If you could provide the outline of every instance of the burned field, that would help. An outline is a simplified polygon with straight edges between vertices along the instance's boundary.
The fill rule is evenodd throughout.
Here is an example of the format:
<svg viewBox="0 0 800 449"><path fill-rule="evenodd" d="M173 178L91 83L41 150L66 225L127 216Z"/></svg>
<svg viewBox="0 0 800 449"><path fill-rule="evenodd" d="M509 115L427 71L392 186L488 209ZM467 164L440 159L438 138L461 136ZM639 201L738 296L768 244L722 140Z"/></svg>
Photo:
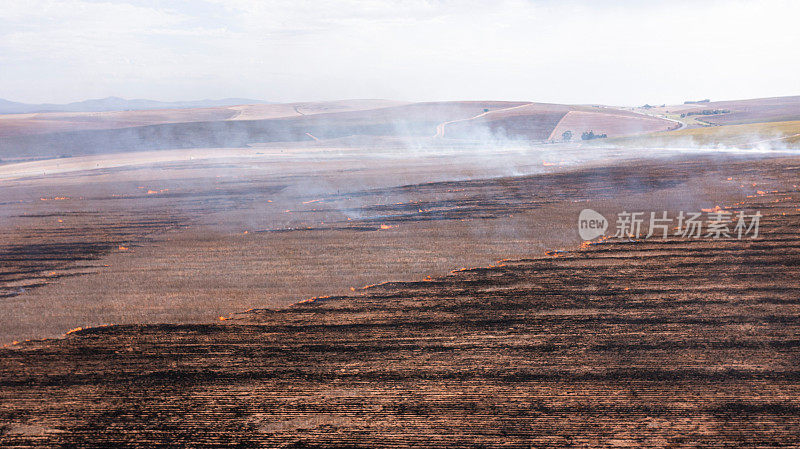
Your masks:
<svg viewBox="0 0 800 449"><path fill-rule="evenodd" d="M615 195L565 175L409 186L403 196L416 204L416 213L394 200L399 191L372 191L377 201L361 214L378 213L409 225L415 213L423 224L427 207L455 224L474 209L480 191L488 202L504 191L509 203L531 195L515 195L514 184L553 200L549 210L577 208L614 208L638 203L659 210L671 191L686 193L687 185L731 211L760 211L763 215L759 239L613 239L590 245L473 268L411 282L391 282L357 289L348 295L316 298L284 309L252 309L214 324L121 325L75 331L63 339L32 341L1 350L0 367L0 443L5 446L78 447L124 444L135 448L177 445L303 447L478 447L654 445L797 446L800 442L799 310L800 276L800 197L797 158L735 161L674 161L606 169L598 186L618 178ZM460 190L447 202L432 205L424 190ZM711 178L731 179L727 193L718 193L726 184L710 183ZM568 193L563 199L547 188L553 184ZM587 181L600 172L585 171Z"/></svg>
<svg viewBox="0 0 800 449"><path fill-rule="evenodd" d="M485 265L504 257L520 258L578 242L573 219L588 204L601 211L637 205L641 210L656 198L669 207L703 208L738 199L756 191L746 170L748 162L709 158L662 162L632 161L620 166L598 166L524 176L429 182L396 186L408 181L475 176L474 162L466 162L463 169L451 164L443 174L440 161L403 160L392 165L353 169L355 162L274 162L269 155L255 158L198 161L101 169L8 181L2 190L4 226L0 253L0 344L62 335L70 329L112 324L207 323L253 307L283 307L310 297L345 294L364 285L387 281L410 281L464 267Z"/></svg>

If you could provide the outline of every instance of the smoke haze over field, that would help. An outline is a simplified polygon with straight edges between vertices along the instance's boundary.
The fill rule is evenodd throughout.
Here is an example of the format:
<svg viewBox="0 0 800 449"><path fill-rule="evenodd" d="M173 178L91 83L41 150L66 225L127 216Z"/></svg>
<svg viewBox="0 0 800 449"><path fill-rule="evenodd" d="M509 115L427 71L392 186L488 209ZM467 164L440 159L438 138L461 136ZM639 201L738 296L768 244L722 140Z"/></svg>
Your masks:
<svg viewBox="0 0 800 449"><path fill-rule="evenodd" d="M110 96L172 100L237 96L275 101L298 101L346 98L393 98L415 101L464 99L531 100L564 103L595 103L616 104L673 103L702 98L724 99L788 95L800 91L799 61L784 50L800 45L800 33L794 21L800 14L799 3L784 0L691 2L682 0L649 2L537 1L343 1L332 2L219 0L167 2L148 0L114 1L72 0L58 1L36 0L6 4L0 11L0 98L26 102L64 102Z"/></svg>

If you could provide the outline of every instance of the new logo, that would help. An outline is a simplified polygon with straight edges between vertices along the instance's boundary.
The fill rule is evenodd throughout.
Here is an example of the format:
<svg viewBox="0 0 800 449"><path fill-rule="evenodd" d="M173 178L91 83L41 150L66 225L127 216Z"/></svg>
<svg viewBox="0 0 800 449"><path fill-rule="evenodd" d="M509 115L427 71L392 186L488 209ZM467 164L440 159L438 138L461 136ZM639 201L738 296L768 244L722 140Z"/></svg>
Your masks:
<svg viewBox="0 0 800 449"><path fill-rule="evenodd" d="M594 239L603 235L608 228L608 221L599 213L591 209L585 209L580 212L578 220L578 228L580 237L585 241Z"/></svg>

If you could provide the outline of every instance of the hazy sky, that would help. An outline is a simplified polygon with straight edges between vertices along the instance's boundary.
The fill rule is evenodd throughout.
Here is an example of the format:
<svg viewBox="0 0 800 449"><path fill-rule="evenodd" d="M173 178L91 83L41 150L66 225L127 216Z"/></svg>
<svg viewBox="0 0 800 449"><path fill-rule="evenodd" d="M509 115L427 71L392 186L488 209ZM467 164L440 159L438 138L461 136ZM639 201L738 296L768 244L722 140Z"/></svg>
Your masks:
<svg viewBox="0 0 800 449"><path fill-rule="evenodd" d="M800 0L724 1L705 0L633 1L468 0L340 1L266 1L232 0L183 1L5 0L0 8L0 98L28 102L64 102L109 96L171 100L232 97L245 97L276 101L298 101L350 98L388 98L408 100L496 99L576 103L638 104L681 102L686 99L729 99L800 94Z"/></svg>

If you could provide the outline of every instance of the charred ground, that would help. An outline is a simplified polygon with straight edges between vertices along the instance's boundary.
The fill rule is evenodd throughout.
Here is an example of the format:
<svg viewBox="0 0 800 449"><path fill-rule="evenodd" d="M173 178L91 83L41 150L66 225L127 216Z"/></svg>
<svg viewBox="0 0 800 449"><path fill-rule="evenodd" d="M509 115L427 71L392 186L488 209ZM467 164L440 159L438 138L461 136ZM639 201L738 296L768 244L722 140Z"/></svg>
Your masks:
<svg viewBox="0 0 800 449"><path fill-rule="evenodd" d="M149 447L177 444L318 447L450 447L454 445L489 447L616 445L795 446L799 441L800 347L797 324L800 265L800 199L797 159L716 163L715 173L760 179L759 191L723 205L730 210L761 211L763 215L759 239L722 239L613 240L539 257L498 262L494 266L456 271L447 276L371 286L346 297L317 298L282 310L252 310L215 325L128 325L77 331L60 340L34 341L3 350L0 359L0 442L10 446L93 446L115 444ZM669 165L678 174L696 173L699 162Z"/></svg>

